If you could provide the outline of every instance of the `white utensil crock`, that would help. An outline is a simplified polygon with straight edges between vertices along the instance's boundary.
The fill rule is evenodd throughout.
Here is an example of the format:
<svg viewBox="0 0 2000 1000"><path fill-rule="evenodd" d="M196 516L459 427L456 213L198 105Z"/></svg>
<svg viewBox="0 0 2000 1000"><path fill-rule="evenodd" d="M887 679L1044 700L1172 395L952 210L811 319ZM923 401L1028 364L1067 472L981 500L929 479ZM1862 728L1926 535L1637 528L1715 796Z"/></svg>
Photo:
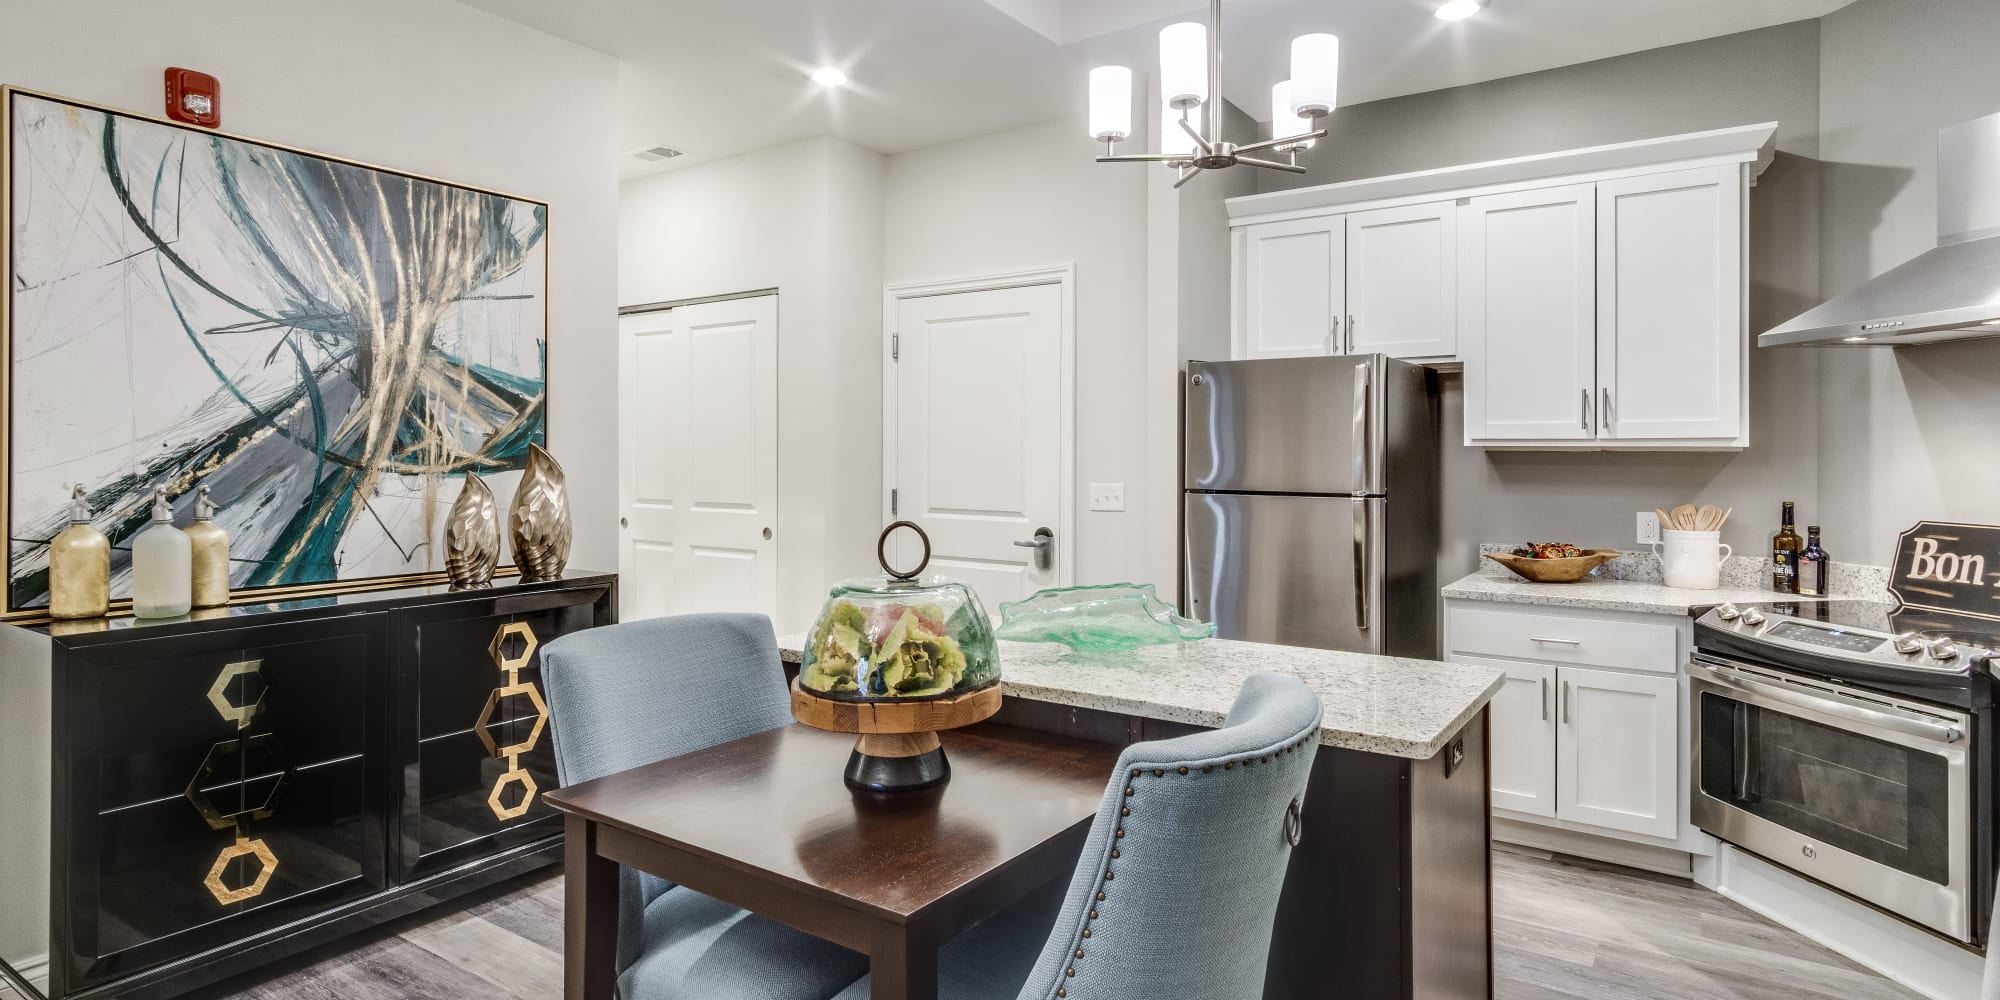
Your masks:
<svg viewBox="0 0 2000 1000"><path fill-rule="evenodd" d="M1666 586L1675 588L1703 590L1719 589L1719 564L1732 553L1731 546L1719 543L1719 531L1685 531L1668 529L1661 532L1662 542L1654 543L1651 549L1661 562Z"/></svg>

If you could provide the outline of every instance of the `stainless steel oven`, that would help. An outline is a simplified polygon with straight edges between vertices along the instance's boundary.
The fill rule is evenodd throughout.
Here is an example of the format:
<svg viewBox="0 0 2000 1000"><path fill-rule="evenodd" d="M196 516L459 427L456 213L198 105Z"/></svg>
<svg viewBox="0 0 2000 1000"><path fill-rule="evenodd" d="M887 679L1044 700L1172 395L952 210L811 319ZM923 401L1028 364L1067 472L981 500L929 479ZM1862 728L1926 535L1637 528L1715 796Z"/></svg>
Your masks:
<svg viewBox="0 0 2000 1000"><path fill-rule="evenodd" d="M1975 888L1974 801L1975 719L1953 708L1891 695L1790 670L1775 669L1701 652L1689 665L1693 741L1691 813L1694 825L1728 842L1964 943L1979 939L1975 911L1984 894Z"/></svg>

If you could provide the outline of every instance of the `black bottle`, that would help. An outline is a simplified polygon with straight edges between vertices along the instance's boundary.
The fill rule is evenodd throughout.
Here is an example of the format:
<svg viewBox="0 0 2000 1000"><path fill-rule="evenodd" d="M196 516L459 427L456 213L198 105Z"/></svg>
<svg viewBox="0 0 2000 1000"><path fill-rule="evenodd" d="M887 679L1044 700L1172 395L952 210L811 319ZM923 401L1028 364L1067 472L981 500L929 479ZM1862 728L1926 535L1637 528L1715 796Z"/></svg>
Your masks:
<svg viewBox="0 0 2000 1000"><path fill-rule="evenodd" d="M1820 526L1808 526L1807 544L1799 556L1797 578L1799 595L1824 597L1829 595L1830 573L1830 559L1820 543Z"/></svg>

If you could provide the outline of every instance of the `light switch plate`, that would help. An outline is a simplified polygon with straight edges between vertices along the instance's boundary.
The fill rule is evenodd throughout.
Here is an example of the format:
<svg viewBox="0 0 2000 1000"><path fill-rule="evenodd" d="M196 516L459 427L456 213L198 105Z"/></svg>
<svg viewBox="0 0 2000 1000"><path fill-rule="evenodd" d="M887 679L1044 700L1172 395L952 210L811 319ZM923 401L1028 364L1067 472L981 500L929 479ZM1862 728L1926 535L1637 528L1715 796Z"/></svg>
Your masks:
<svg viewBox="0 0 2000 1000"><path fill-rule="evenodd" d="M1108 512L1121 512L1125 510L1123 483L1091 483L1089 487L1089 502L1091 511Z"/></svg>
<svg viewBox="0 0 2000 1000"><path fill-rule="evenodd" d="M1650 511L1642 511L1637 513L1637 543L1643 545L1649 545L1660 542L1660 532L1661 528L1658 515Z"/></svg>

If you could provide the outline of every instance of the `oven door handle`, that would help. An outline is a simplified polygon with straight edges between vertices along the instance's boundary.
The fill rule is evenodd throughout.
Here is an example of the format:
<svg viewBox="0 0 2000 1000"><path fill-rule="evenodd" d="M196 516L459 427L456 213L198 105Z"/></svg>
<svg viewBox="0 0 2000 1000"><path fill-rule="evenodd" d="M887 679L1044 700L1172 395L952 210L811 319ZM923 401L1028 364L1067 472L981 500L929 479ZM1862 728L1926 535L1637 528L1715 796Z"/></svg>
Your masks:
<svg viewBox="0 0 2000 1000"><path fill-rule="evenodd" d="M1889 711L1862 705L1831 692L1815 695L1700 662L1691 662L1688 666L1689 676L1718 688L1746 693L1759 698L1861 725L1871 726L1908 736L1948 745L1962 742L1966 735L1960 727L1932 721L1901 712Z"/></svg>

